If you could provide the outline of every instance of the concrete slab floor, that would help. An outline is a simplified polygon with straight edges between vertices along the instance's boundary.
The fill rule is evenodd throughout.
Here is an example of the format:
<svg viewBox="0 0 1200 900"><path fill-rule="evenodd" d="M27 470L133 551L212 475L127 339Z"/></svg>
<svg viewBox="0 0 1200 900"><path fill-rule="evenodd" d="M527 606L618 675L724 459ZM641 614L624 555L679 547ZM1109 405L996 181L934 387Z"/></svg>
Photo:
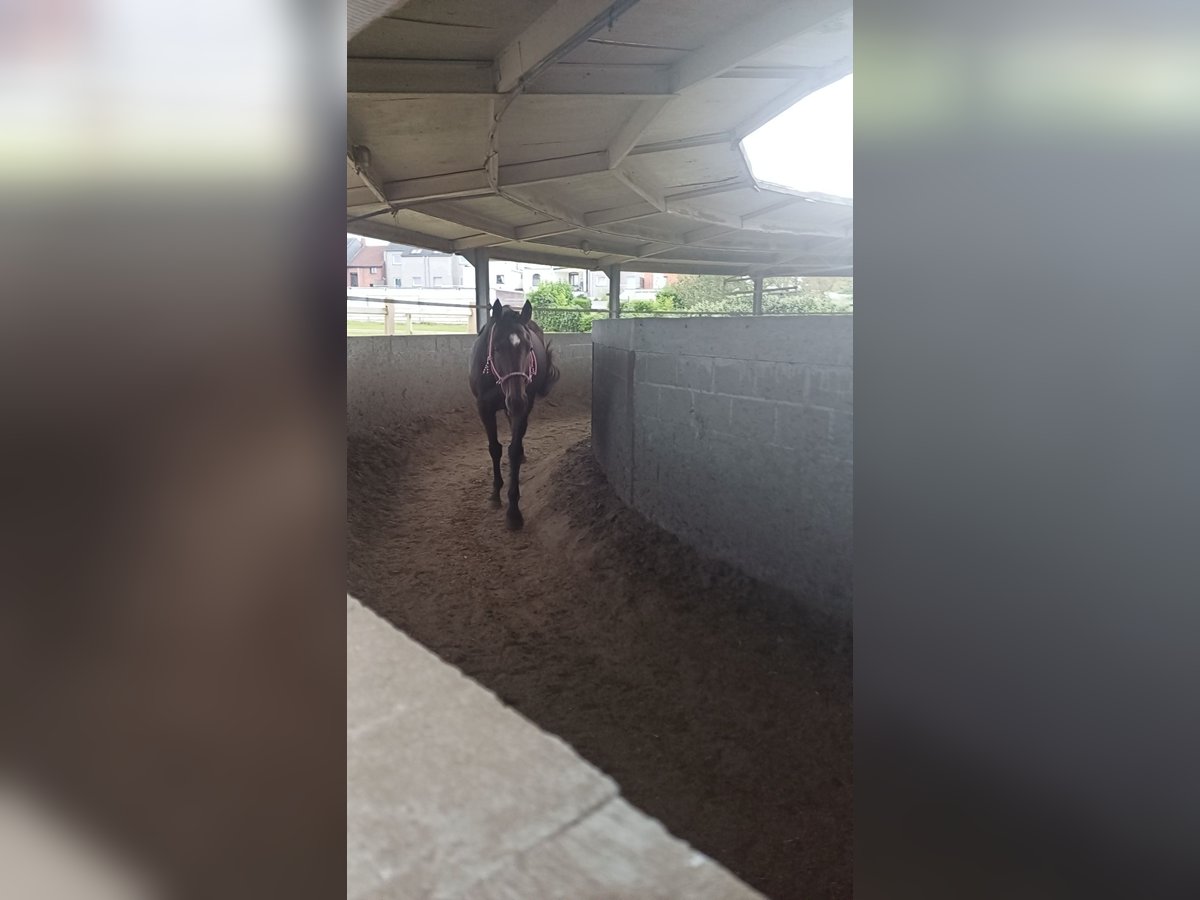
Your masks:
<svg viewBox="0 0 1200 900"><path fill-rule="evenodd" d="M662 826L621 800L615 783L582 760L562 741L545 733L353 599L347 597L347 900L540 900L545 897L566 900L675 900L752 900L761 897L709 859L668 834Z"/></svg>

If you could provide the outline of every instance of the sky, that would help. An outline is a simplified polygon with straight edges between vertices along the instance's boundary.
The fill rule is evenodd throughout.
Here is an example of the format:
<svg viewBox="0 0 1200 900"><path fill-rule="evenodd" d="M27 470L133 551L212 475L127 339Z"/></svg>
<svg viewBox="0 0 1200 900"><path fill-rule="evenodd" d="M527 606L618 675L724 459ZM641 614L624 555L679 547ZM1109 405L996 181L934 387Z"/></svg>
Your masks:
<svg viewBox="0 0 1200 900"><path fill-rule="evenodd" d="M809 95L745 138L743 145L756 179L779 184L801 191L819 192L849 198L853 198L853 83L850 75Z"/></svg>

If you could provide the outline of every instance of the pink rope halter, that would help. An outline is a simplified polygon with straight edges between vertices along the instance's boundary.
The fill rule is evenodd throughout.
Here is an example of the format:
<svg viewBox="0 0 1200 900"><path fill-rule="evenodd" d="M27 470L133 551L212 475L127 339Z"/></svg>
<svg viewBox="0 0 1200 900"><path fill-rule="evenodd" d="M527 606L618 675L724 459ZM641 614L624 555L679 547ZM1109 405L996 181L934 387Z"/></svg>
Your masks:
<svg viewBox="0 0 1200 900"><path fill-rule="evenodd" d="M495 330L495 322L489 329L488 353L483 369L483 374L491 373L495 378L498 385L502 387L505 381L516 376L525 378L527 383L531 383L537 372L536 354L532 346L529 352L527 371L519 370L502 375L497 371L493 359L493 341Z"/></svg>

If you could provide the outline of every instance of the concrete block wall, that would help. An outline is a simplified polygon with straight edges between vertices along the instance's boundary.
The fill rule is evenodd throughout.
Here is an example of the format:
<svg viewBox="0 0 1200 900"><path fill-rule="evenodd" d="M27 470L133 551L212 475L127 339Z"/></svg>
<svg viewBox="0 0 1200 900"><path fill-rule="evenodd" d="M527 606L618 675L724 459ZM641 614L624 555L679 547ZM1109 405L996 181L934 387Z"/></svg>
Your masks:
<svg viewBox="0 0 1200 900"><path fill-rule="evenodd" d="M716 863L691 848L621 798L616 783L578 757L565 743L535 727L482 688L405 636L352 598L347 598L347 900L423 897L449 900L531 900L535 898L693 898L715 900L766 900Z"/></svg>
<svg viewBox="0 0 1200 900"><path fill-rule="evenodd" d="M389 427L405 423L415 417L473 408L473 399L468 386L468 373L470 351L476 336L471 334L353 337L347 338L347 428L351 435L376 426ZM550 397L555 403L584 404L589 403L591 380L591 337L587 334L553 334L548 336L561 376Z"/></svg>
<svg viewBox="0 0 1200 900"><path fill-rule="evenodd" d="M644 515L702 551L725 560L766 581L798 592L817 605L848 615L851 595L853 432L852 316L774 316L750 318L602 320L593 324L593 449L618 495Z"/></svg>

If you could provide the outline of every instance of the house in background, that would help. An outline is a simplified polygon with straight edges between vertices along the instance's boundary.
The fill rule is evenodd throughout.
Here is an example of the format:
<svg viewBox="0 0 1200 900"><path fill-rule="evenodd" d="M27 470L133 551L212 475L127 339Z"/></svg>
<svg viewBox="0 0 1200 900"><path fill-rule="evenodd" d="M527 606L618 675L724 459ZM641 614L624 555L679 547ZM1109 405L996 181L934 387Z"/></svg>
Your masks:
<svg viewBox="0 0 1200 900"><path fill-rule="evenodd" d="M391 288L474 287L474 270L471 264L461 256L394 243L384 247L386 286Z"/></svg>
<svg viewBox="0 0 1200 900"><path fill-rule="evenodd" d="M475 275L473 265L462 256L400 244L367 245L360 237L347 237L347 287L421 288L473 288ZM558 267L493 259L489 263L489 280L493 298L519 305L518 298L549 282L563 282L570 285L574 293L586 295L599 302L607 303L609 287L606 272L572 267ZM645 299L678 277L655 273L622 272L620 292L624 299Z"/></svg>
<svg viewBox="0 0 1200 900"><path fill-rule="evenodd" d="M558 269L562 276L559 280L567 281L577 293L585 294L594 300L607 300L609 291L609 279L607 273L602 270L593 271L584 269ZM644 295L653 293L667 285L669 276L659 273L643 273L621 271L620 296L628 300L630 292L641 292L634 296L638 299L647 299Z"/></svg>
<svg viewBox="0 0 1200 900"><path fill-rule="evenodd" d="M347 287L381 287L385 286L384 261L384 247L377 245L363 245L347 263ZM348 257L350 249L348 240Z"/></svg>
<svg viewBox="0 0 1200 900"><path fill-rule="evenodd" d="M551 266L494 259L489 262L489 275L493 291L501 291L530 293L535 290L542 284L558 280L555 268Z"/></svg>
<svg viewBox="0 0 1200 900"><path fill-rule="evenodd" d="M554 270L554 280L569 284L574 294L585 294L589 296L593 296L591 289L591 280L595 273L587 269L559 267Z"/></svg>
<svg viewBox="0 0 1200 900"><path fill-rule="evenodd" d="M474 287L474 266L462 256L398 244L389 244L385 249L385 263L386 285L390 288L405 288ZM557 280L554 267L495 259L489 262L489 280L493 294L499 293L504 300L510 294L532 292L543 283Z"/></svg>
<svg viewBox="0 0 1200 900"><path fill-rule="evenodd" d="M590 270L582 268L561 267L554 270L554 280L568 283L576 294L583 294L595 301L607 302L609 287L608 275L602 270ZM638 291L637 299L645 299L644 295L648 292L655 292L668 284L673 276L657 273L622 272L620 292L623 298L629 299L628 293Z"/></svg>

